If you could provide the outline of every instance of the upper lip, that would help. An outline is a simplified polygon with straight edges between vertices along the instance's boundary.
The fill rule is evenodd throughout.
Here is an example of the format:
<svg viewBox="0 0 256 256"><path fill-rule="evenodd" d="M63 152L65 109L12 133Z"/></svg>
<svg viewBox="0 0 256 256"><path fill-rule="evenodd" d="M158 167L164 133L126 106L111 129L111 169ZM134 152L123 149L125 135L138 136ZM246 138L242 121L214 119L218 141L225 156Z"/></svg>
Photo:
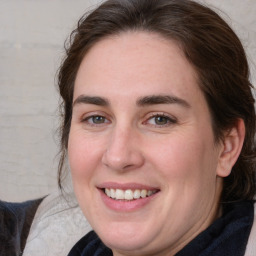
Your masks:
<svg viewBox="0 0 256 256"><path fill-rule="evenodd" d="M136 183L124 183L108 182L104 182L97 186L100 189L110 188L115 189L128 190L126 189L137 190L135 189L144 190L142 189L149 190L159 190L159 188L154 186L152 186Z"/></svg>

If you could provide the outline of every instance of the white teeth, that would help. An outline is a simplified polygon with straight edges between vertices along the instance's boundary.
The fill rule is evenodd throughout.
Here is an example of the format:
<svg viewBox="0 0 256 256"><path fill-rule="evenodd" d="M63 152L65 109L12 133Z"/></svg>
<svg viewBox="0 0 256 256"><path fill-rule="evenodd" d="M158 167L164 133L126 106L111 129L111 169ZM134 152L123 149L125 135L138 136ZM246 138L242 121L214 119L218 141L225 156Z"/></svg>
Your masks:
<svg viewBox="0 0 256 256"><path fill-rule="evenodd" d="M144 198L147 196L147 189L146 191L145 189L141 191L141 197Z"/></svg>
<svg viewBox="0 0 256 256"><path fill-rule="evenodd" d="M127 191L126 189L124 196L126 200L132 200L133 198L133 194L132 190L128 189Z"/></svg>
<svg viewBox="0 0 256 256"><path fill-rule="evenodd" d="M105 190L105 194L109 197L118 200L132 200L142 198L146 198L144 197L150 196L156 193L158 191L154 190L148 190L144 189L140 190L138 189L134 190L134 191L130 189L124 190L120 189L106 188Z"/></svg>
<svg viewBox="0 0 256 256"><path fill-rule="evenodd" d="M105 193L109 196L107 197L111 197L111 193L109 189L105 189Z"/></svg>
<svg viewBox="0 0 256 256"><path fill-rule="evenodd" d="M124 199L124 191L119 189L116 189L115 198L116 199L120 200Z"/></svg>
<svg viewBox="0 0 256 256"><path fill-rule="evenodd" d="M115 194L115 190L114 189L110 189L110 196L111 198L115 198L117 196Z"/></svg>
<svg viewBox="0 0 256 256"><path fill-rule="evenodd" d="M139 199L140 197L140 190L136 189L133 194L134 199Z"/></svg>
<svg viewBox="0 0 256 256"><path fill-rule="evenodd" d="M147 196L151 196L153 193L154 192L149 190L147 193Z"/></svg>

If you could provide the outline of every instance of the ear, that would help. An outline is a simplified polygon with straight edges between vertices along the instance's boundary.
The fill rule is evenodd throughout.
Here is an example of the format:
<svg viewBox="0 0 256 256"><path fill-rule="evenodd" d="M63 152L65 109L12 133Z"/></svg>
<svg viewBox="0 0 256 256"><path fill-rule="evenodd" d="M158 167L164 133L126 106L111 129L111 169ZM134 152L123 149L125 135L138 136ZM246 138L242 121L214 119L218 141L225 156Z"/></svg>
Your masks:
<svg viewBox="0 0 256 256"><path fill-rule="evenodd" d="M245 127L244 122L242 119L238 119L234 127L227 131L225 135L224 139L221 143L218 165L217 170L217 175L221 177L225 177L229 175L241 152L245 136Z"/></svg>

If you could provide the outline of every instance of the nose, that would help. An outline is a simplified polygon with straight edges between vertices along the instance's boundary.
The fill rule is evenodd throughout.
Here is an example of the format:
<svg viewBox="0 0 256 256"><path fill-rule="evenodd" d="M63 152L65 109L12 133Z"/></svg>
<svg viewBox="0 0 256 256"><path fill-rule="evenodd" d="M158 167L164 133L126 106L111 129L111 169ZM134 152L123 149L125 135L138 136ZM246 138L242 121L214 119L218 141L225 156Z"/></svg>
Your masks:
<svg viewBox="0 0 256 256"><path fill-rule="evenodd" d="M117 128L112 131L111 136L109 136L107 145L103 155L102 160L103 164L115 171L124 171L136 169L140 167L144 164L144 158L141 147L138 142L138 134L130 128L120 129Z"/></svg>

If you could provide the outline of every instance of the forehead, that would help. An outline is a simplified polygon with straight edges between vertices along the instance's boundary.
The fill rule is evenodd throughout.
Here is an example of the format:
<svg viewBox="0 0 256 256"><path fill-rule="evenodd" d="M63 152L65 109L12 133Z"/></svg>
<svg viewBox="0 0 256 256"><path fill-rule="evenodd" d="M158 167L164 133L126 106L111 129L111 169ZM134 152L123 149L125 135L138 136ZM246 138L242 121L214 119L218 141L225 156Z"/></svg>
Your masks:
<svg viewBox="0 0 256 256"><path fill-rule="evenodd" d="M84 93L94 94L103 93L107 96L118 96L131 93L134 95L149 94L147 95L167 93L185 97L190 94L201 93L197 81L197 74L192 66L185 57L181 49L175 41L165 39L157 34L145 32L125 32L115 36L103 39L94 45L85 56L79 68L75 83L74 98Z"/></svg>

